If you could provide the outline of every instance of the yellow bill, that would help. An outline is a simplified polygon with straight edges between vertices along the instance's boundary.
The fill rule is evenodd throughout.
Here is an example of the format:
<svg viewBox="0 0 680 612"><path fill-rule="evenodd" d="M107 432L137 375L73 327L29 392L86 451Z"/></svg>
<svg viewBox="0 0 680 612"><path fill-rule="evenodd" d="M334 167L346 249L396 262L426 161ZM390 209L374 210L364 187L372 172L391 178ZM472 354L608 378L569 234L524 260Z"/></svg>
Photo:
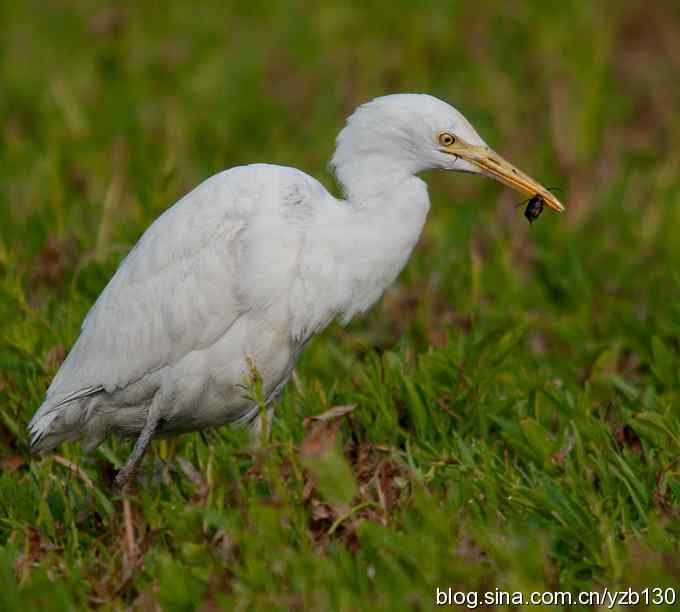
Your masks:
<svg viewBox="0 0 680 612"><path fill-rule="evenodd" d="M460 139L456 139L452 144L441 147L445 152L458 157L477 167L482 173L508 186L529 198L540 195L548 206L558 212L562 212L565 208L554 195L539 183L519 170L491 149L487 147L468 144Z"/></svg>

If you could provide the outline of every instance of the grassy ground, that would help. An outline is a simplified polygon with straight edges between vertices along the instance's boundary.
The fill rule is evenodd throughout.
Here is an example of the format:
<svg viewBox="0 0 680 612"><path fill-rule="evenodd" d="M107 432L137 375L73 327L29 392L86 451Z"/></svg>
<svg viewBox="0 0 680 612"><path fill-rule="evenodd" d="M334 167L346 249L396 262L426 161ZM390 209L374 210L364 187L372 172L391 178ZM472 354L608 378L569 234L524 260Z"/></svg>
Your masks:
<svg viewBox="0 0 680 612"><path fill-rule="evenodd" d="M6 2L0 4L0 465L0 609L217 609L401 610L431 608L436 587L480 591L591 590L680 584L680 239L680 79L680 11L676 2L497 2L249 3L130 3L119 9L86 2ZM326 167L336 133L355 104L392 91L426 91L448 99L467 115L491 145L545 184L559 186L569 211L559 217L548 211L529 229L513 194L486 180L461 176L429 175L434 210L415 256L396 286L370 315L344 329L334 326L310 346L277 411L272 440L259 452L249 451L240 432L221 430L159 442L147 458L142 482L127 505L110 487L112 469L121 465L129 447L112 440L89 458L76 445L61 447L58 458L29 459L25 427L93 301L125 252L160 212L203 178L226 166L267 160L301 167L332 185ZM354 406L353 412L325 421L302 419L337 406Z"/></svg>

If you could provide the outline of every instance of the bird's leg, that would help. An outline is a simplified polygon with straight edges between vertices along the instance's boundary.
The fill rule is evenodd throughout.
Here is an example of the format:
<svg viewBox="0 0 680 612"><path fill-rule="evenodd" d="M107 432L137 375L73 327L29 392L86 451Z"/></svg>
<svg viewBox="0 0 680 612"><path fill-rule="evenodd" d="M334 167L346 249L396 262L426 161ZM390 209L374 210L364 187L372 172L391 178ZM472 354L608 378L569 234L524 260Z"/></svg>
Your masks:
<svg viewBox="0 0 680 612"><path fill-rule="evenodd" d="M117 474L114 481L115 486L121 489L125 488L128 483L135 473L154 434L160 420L160 415L158 410L154 410L153 404L146 419L145 424L136 441L133 449L125 465Z"/></svg>

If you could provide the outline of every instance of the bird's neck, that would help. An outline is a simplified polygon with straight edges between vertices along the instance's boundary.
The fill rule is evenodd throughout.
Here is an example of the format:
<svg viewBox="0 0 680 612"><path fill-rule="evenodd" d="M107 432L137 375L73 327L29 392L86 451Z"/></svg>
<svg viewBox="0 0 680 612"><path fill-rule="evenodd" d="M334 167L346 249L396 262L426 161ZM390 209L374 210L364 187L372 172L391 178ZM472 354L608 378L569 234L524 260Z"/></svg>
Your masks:
<svg viewBox="0 0 680 612"><path fill-rule="evenodd" d="M367 206L374 204L382 204L383 200L393 195L394 191L410 179L415 179L415 174L421 169L402 159L392 159L376 154L360 156L356 155L342 156L343 151L339 149L333 161L337 178L342 188L347 200L358 205Z"/></svg>
<svg viewBox="0 0 680 612"><path fill-rule="evenodd" d="M330 205L320 206L305 235L305 246L300 255L298 278L294 280L290 293L294 296L291 327L292 338L304 338L324 327L332 318L339 317L344 324L356 315L366 311L376 302L405 266L422 230L429 208L429 201L426 184L415 176L373 176L354 174L355 180L345 187L349 199ZM301 309L300 304L308 305Z"/></svg>
<svg viewBox="0 0 680 612"><path fill-rule="evenodd" d="M352 269L354 298L342 308L342 319L347 322L356 314L366 311L380 298L386 288L393 283L408 261L422 231L429 209L429 199L426 184L415 176L388 175L382 176L362 177L364 179L350 185L348 191L349 203L353 209L352 222L345 230L347 252L345 261L358 261L362 264Z"/></svg>

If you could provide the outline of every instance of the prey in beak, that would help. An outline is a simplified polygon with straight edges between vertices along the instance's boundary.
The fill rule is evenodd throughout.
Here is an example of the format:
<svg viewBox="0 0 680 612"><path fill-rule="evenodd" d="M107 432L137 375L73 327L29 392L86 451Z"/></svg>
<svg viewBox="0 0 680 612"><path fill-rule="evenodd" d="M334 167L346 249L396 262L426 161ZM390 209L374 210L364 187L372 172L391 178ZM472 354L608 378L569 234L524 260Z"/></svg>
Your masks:
<svg viewBox="0 0 680 612"><path fill-rule="evenodd" d="M528 200L526 203L526 207L524 213L525 216L531 225L538 218L544 209L545 203L541 195L536 195Z"/></svg>
<svg viewBox="0 0 680 612"><path fill-rule="evenodd" d="M481 173L506 185L530 199L535 201L532 210L538 211L538 205L542 209L541 202L557 212L562 212L565 208L552 193L535 180L519 170L498 154L488 147L469 144L448 132L443 132L439 136L440 151L455 156L467 162L473 166ZM539 211L534 218L538 217Z"/></svg>

